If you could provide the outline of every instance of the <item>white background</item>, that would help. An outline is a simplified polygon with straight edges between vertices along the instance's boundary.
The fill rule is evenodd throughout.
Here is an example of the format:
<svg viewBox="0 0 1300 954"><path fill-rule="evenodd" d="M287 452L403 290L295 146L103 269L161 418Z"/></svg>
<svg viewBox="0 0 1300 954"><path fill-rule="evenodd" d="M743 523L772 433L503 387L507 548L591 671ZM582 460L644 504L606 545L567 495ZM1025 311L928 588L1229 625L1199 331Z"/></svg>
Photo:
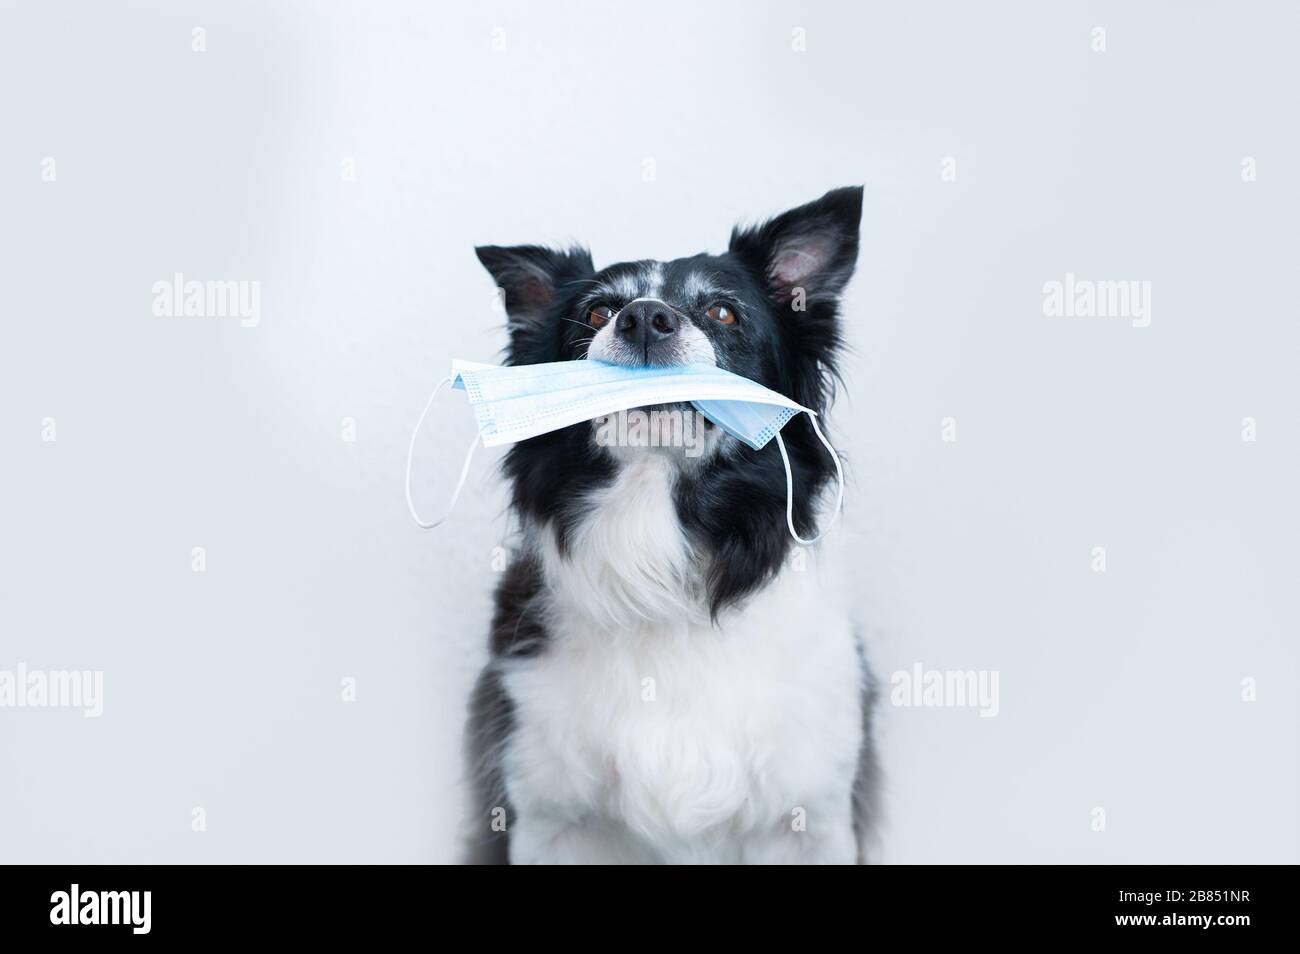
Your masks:
<svg viewBox="0 0 1300 954"><path fill-rule="evenodd" d="M484 656L494 549L507 531L494 451L481 456L455 518L433 534L412 527L400 492L406 437L422 402L453 356L495 361L505 337L474 244L584 241L598 263L723 250L729 229L851 183L866 185L861 258L845 304L853 353L832 422L854 475L843 529L876 669L998 670L1001 711L884 708L879 727L887 785L884 861L1201 862L1300 861L1297 435L1297 8L1290 4L655 3L0 3L0 481L0 666L104 671L104 716L63 709L0 709L0 861L444 861L453 857L461 810L459 738L467 689ZM1042 285L1065 276L1152 282L1152 323L1044 318ZM261 282L261 323L154 317L151 286L174 275ZM446 495L473 425L452 398L421 447L419 497L432 510ZM1106 547L1106 573L1091 572L1092 547ZM356 679L357 702L339 701L344 677ZM956 418L957 441L940 440L942 418ZM191 572L191 548L202 546L208 571ZM1242 441L1242 418L1257 420L1258 440ZM57 442L41 441L43 418L57 421ZM1246 156L1257 160L1258 182L1241 180Z"/></svg>

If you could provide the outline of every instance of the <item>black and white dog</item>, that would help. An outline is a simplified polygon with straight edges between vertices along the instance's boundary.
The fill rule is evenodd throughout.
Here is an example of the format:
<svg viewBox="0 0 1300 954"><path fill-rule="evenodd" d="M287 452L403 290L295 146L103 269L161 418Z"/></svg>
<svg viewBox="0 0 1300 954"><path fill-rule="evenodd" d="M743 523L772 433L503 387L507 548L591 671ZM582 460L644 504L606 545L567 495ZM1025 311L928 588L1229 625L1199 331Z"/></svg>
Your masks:
<svg viewBox="0 0 1300 954"><path fill-rule="evenodd" d="M787 532L785 475L775 446L755 451L708 424L695 456L677 447L596 440L601 420L515 443L504 462L520 527L518 547L496 593L490 659L472 698L466 748L476 797L468 861L517 863L860 862L874 808L875 761L870 739L871 681L851 618L819 583L816 554L797 548ZM478 256L503 291L509 322L508 364L528 364L586 357L636 366L707 362L746 376L822 414L831 401L841 340L838 299L856 264L863 190L843 187L754 228L734 229L726 254L615 264L597 272L586 249L558 251L536 246L477 248ZM794 477L796 530L805 537L818 529L817 501L835 467L803 414L783 429Z"/></svg>

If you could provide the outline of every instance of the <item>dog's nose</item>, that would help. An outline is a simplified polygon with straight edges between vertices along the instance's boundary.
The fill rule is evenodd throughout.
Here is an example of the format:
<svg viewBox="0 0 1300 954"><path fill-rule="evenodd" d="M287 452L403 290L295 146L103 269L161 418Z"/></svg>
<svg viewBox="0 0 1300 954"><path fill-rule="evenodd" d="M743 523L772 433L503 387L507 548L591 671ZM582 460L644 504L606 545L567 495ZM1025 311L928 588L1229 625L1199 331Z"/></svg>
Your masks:
<svg viewBox="0 0 1300 954"><path fill-rule="evenodd" d="M678 331L679 320L674 312L664 302L653 299L643 299L629 303L621 309L615 324L615 332L635 346L647 350Z"/></svg>

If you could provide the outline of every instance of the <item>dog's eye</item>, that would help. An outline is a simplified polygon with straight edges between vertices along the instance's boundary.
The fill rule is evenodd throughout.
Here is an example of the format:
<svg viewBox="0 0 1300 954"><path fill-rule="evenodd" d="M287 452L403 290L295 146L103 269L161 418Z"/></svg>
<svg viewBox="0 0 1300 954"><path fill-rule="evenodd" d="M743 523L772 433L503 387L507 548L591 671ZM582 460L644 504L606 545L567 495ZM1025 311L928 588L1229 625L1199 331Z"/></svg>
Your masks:
<svg viewBox="0 0 1300 954"><path fill-rule="evenodd" d="M722 304L716 304L709 308L706 313L709 318L722 324L729 325L735 324L737 320L735 313L730 307Z"/></svg>
<svg viewBox="0 0 1300 954"><path fill-rule="evenodd" d="M612 318L614 313L612 309L604 305L600 305L591 309L588 316L589 323L595 328L599 328L603 326Z"/></svg>

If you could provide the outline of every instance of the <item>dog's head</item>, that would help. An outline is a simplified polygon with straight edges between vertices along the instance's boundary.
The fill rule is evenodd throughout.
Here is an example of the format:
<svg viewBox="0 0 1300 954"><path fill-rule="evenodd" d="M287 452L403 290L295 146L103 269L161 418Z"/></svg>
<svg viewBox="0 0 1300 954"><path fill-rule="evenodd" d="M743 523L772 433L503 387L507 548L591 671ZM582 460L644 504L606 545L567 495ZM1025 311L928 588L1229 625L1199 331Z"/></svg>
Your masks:
<svg viewBox="0 0 1300 954"><path fill-rule="evenodd" d="M838 298L856 263L862 196L861 187L840 189L755 227L733 229L728 251L722 255L701 254L665 262L648 260L613 264L597 272L586 249L559 251L537 246L479 246L476 253L502 290L509 321L508 364L529 364L585 358L635 366L706 362L752 379L812 406L820 392L821 368L831 367L840 342Z"/></svg>
<svg viewBox="0 0 1300 954"><path fill-rule="evenodd" d="M508 320L507 364L530 364L586 358L633 366L710 363L756 381L820 413L829 401L842 334L838 316L840 295L856 264L862 188L841 188L756 226L734 228L727 252L662 261L621 262L596 271L586 249L554 250L540 246L478 247L477 254L502 291ZM769 576L789 547L784 524L784 475L778 459L730 440L713 440L707 459L684 469L675 489L678 517L696 544L713 555L708 594L714 610L751 589ZM514 504L532 518L554 522L561 542L581 513L585 493L613 480L619 461L593 439L591 427L577 426L526 441L512 447L505 467L515 483ZM797 484L796 524L806 529L814 522L810 503L833 469L806 422L797 417L785 430Z"/></svg>

